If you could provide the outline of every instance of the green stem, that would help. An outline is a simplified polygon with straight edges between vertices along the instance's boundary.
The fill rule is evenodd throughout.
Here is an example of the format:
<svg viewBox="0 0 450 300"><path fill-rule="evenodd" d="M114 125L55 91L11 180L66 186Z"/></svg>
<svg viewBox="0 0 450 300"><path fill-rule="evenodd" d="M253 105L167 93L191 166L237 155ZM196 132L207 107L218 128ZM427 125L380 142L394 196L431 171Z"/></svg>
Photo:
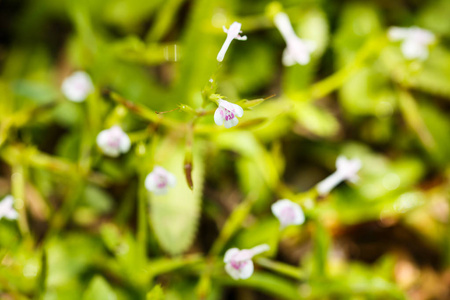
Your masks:
<svg viewBox="0 0 450 300"><path fill-rule="evenodd" d="M29 236L29 228L27 218L26 210L25 189L25 181L24 170L23 166L19 164L15 164L13 167L13 173L11 178L12 184L12 194L14 198L15 206L19 214L19 220L18 218L19 228L23 237Z"/></svg>
<svg viewBox="0 0 450 300"><path fill-rule="evenodd" d="M255 195L251 194L242 202L235 208L227 220L222 229L219 236L214 243L211 249L209 254L211 257L219 255L222 251L228 241L236 232L242 225L246 218L250 212L253 205L256 199Z"/></svg>
<svg viewBox="0 0 450 300"><path fill-rule="evenodd" d="M304 280L306 276L304 272L300 269L286 264L270 260L271 259L263 258L259 258L255 259L255 263L265 268L273 271L277 273L282 274L295 279L300 280Z"/></svg>
<svg viewBox="0 0 450 300"><path fill-rule="evenodd" d="M372 55L379 52L385 46L387 42L387 38L383 35L384 36L378 36L367 41L361 49L357 54L354 60L350 64L326 78L312 85L310 89L310 94L312 99L316 99L321 98L342 86L344 83L360 69L364 66L366 59Z"/></svg>
<svg viewBox="0 0 450 300"><path fill-rule="evenodd" d="M146 174L141 173L139 180L138 193L137 202L138 200L137 207L137 239L139 259L145 264L147 257L147 229L148 225L147 216L148 212L147 203L147 191L145 187L145 178Z"/></svg>

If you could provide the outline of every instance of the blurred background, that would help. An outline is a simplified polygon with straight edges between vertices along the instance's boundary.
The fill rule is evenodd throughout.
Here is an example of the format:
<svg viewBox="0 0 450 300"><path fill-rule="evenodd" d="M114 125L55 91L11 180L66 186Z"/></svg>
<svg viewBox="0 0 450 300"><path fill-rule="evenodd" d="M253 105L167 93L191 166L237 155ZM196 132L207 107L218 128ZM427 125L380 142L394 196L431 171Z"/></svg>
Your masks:
<svg viewBox="0 0 450 300"><path fill-rule="evenodd" d="M14 1L4 0L0 2L0 198L11 193L20 216L17 221L0 219L0 299L450 299L450 225L449 221L450 163L450 0L350 1L314 0L257 1L163 0L65 0ZM192 112L176 108L183 104L195 110L213 110L218 106L206 100L212 92L231 100L270 98L246 111L238 126L229 130L214 125L212 113L194 120ZM310 64L284 67L281 58L286 44L272 20L275 7L287 12L298 36L316 43ZM426 61L404 59L399 43L388 41L387 31L390 26L419 26L437 35ZM247 280L235 281L224 272L221 255L230 247L249 248L262 243L270 244L269 260L256 260L255 273ZM311 188L335 170L335 159L340 154L361 159L363 165L358 183L339 185L328 197L316 198ZM97 133L119 123L132 141L131 151L117 158L106 158L94 143ZM278 222L270 212L270 204L283 197L299 202L305 210L307 223L280 231ZM154 165L163 165L177 176L177 188L162 201L145 191L143 181ZM95 89L86 102L74 103L65 98L60 89L63 79L81 69L91 76ZM222 64L215 59L227 35L221 29L238 20L248 41L233 41ZM193 192L187 186L183 166L186 158L193 163Z"/></svg>

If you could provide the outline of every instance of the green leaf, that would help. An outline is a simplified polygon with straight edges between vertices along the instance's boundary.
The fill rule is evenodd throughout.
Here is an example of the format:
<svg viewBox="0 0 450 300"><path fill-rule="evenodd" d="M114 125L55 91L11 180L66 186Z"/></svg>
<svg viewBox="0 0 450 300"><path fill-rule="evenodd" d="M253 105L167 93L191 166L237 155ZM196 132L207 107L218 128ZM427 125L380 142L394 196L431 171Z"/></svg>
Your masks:
<svg viewBox="0 0 450 300"><path fill-rule="evenodd" d="M335 136L339 132L340 126L335 116L334 117L331 113L324 109L321 109L312 103L306 102L293 102L294 106L293 113L295 117L300 124L304 128L311 133L320 137L328 137Z"/></svg>
<svg viewBox="0 0 450 300"><path fill-rule="evenodd" d="M299 289L290 281L278 276L269 273L259 272L255 272L251 277L245 280L234 280L228 276L226 277L221 277L217 278L219 281L228 286L232 286L245 287L252 288L276 297L278 299L300 299Z"/></svg>
<svg viewBox="0 0 450 300"><path fill-rule="evenodd" d="M160 286L162 285L157 285L152 288L152 289L148 294L147 292L146 300L163 300L165 299L162 287Z"/></svg>
<svg viewBox="0 0 450 300"><path fill-rule="evenodd" d="M116 294L114 292L107 282L103 277L96 275L91 281L87 289L83 295L83 300L96 300L100 299L109 300L116 300L117 298Z"/></svg>
<svg viewBox="0 0 450 300"><path fill-rule="evenodd" d="M153 229L162 248L166 251L173 255L181 253L189 247L194 239L200 213L204 171L203 152L203 148L200 142L194 141L193 150L193 168L192 172L193 186L192 192L186 183L183 165L185 153L183 146L177 145L171 145L175 148L170 150L165 150L164 160L159 164L173 174L177 180L176 186L170 190L166 195L155 195L148 193L151 205L150 220Z"/></svg>

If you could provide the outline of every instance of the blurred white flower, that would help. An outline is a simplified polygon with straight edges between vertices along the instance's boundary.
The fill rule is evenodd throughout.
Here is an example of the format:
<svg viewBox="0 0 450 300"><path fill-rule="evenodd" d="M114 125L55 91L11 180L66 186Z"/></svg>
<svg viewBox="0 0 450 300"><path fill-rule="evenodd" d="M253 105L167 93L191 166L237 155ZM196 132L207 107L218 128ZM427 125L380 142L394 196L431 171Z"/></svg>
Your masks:
<svg viewBox="0 0 450 300"><path fill-rule="evenodd" d="M226 52L232 41L233 40L235 39L244 41L247 40L247 36L240 36L240 33L242 33L241 28L241 23L235 22L233 22L228 30L224 25L223 28L224 32L227 33L227 37L217 57L218 62L222 62L224 58Z"/></svg>
<svg viewBox="0 0 450 300"><path fill-rule="evenodd" d="M101 131L97 136L96 142L98 146L102 151L106 155L113 157L118 157L121 153L125 153L129 151L131 144L130 140L128 136L121 128L121 127L116 125L108 129Z"/></svg>
<svg viewBox="0 0 450 300"><path fill-rule="evenodd" d="M272 213L277 217L280 222L282 228L291 225L299 225L304 223L305 217L302 208L298 204L291 201L287 199L281 199L274 203L271 207Z"/></svg>
<svg viewBox="0 0 450 300"><path fill-rule="evenodd" d="M94 87L90 77L86 72L81 71L77 71L70 76L64 79L61 87L62 91L66 98L72 101L76 102L80 102L84 101L87 97L94 89Z"/></svg>
<svg viewBox="0 0 450 300"><path fill-rule="evenodd" d="M252 260L253 256L257 255L261 253L269 250L270 248L267 244L263 244L255 247L251 249L246 249L240 250L237 248L232 248L226 251L224 258L226 272L235 280L242 279L246 279L250 277L253 273L254 269L253 261Z"/></svg>
<svg viewBox="0 0 450 300"><path fill-rule="evenodd" d="M5 218L12 220L18 218L18 214L16 210L14 209L13 205L14 201L14 197L10 195L6 195L0 203L0 219Z"/></svg>
<svg viewBox="0 0 450 300"><path fill-rule="evenodd" d="M214 120L216 124L220 126L223 125L227 128L230 128L237 125L238 121L237 117L242 117L244 112L240 106L221 99L219 101L219 105L215 112L214 116Z"/></svg>
<svg viewBox="0 0 450 300"><path fill-rule="evenodd" d="M316 49L316 45L313 41L303 40L298 37L293 29L287 14L282 12L278 12L274 18L274 22L284 39L287 45L287 46L283 53L283 57L282 61L285 66L291 66L297 63L301 65L307 65L310 61L310 56L312 52Z"/></svg>
<svg viewBox="0 0 450 300"><path fill-rule="evenodd" d="M348 159L343 156L339 156L336 161L336 166L337 170L332 174L322 181L317 185L317 190L320 195L326 195L335 187L341 182L346 180L355 183L359 178L357 173L360 169L362 165L360 159Z"/></svg>
<svg viewBox="0 0 450 300"><path fill-rule="evenodd" d="M435 42L435 35L431 32L427 30L414 26L407 28L395 27L391 27L388 31L388 36L391 41L402 41L401 50L406 59L416 59L423 60L427 59L429 52L428 46Z"/></svg>
<svg viewBox="0 0 450 300"><path fill-rule="evenodd" d="M158 166L155 166L152 172L148 174L145 180L145 186L147 190L152 192L156 195L163 195L167 193L169 188L176 185L176 177L171 173L166 170L162 167Z"/></svg>

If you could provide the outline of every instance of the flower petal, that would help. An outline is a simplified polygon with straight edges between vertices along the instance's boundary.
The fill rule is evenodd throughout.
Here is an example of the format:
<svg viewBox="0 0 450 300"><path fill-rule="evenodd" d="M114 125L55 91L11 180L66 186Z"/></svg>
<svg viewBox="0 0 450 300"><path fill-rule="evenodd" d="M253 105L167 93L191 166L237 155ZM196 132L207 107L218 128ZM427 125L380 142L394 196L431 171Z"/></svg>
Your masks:
<svg viewBox="0 0 450 300"><path fill-rule="evenodd" d="M239 269L235 269L231 264L227 263L225 266L225 269L228 274L234 279L236 280L240 279L241 273Z"/></svg>
<svg viewBox="0 0 450 300"><path fill-rule="evenodd" d="M151 172L146 177L144 184L147 190L152 192L156 190L157 186L155 175L155 173Z"/></svg>
<svg viewBox="0 0 450 300"><path fill-rule="evenodd" d="M278 218L279 218L283 209L288 205L290 205L287 203L291 201L287 199L281 199L272 204L271 209L272 213Z"/></svg>
<svg viewBox="0 0 450 300"><path fill-rule="evenodd" d="M390 27L388 31L388 36L389 40L393 41L397 41L405 39L410 35L410 32L408 28L404 28L393 26L394 27Z"/></svg>
<svg viewBox="0 0 450 300"><path fill-rule="evenodd" d="M253 274L254 270L254 266L252 261L251 260L247 260L249 261L246 261L244 266L240 269L240 278L243 279L247 279Z"/></svg>
<svg viewBox="0 0 450 300"><path fill-rule="evenodd" d="M226 263L230 262L235 255L239 253L239 249L237 248L231 248L227 250L224 256L224 262Z"/></svg>
<svg viewBox="0 0 450 300"><path fill-rule="evenodd" d="M244 112L243 108L240 106L236 104L232 103L231 103L232 105L232 109L233 107L232 112L238 117L242 117Z"/></svg>
<svg viewBox="0 0 450 300"><path fill-rule="evenodd" d="M130 139L126 133L125 132L121 138L120 143L120 150L123 154L124 153L128 152L131 146L131 142Z"/></svg>
<svg viewBox="0 0 450 300"><path fill-rule="evenodd" d="M428 48L427 46L422 44L415 41L406 40L406 41L402 43L401 48L403 55L408 59L417 59L424 60L428 58Z"/></svg>
<svg viewBox="0 0 450 300"><path fill-rule="evenodd" d="M230 120L224 122L225 129L226 127L227 129L237 125L239 122L237 118L235 117L231 119L228 119Z"/></svg>
<svg viewBox="0 0 450 300"><path fill-rule="evenodd" d="M224 115L224 113L221 107L219 106L216 110L214 116L214 120L216 124L216 125L220 126L223 125L224 121L223 113Z"/></svg>
<svg viewBox="0 0 450 300"><path fill-rule="evenodd" d="M282 62L284 66L293 66L296 62L293 57L290 53L288 49L289 48L285 48L284 52L283 50Z"/></svg>

